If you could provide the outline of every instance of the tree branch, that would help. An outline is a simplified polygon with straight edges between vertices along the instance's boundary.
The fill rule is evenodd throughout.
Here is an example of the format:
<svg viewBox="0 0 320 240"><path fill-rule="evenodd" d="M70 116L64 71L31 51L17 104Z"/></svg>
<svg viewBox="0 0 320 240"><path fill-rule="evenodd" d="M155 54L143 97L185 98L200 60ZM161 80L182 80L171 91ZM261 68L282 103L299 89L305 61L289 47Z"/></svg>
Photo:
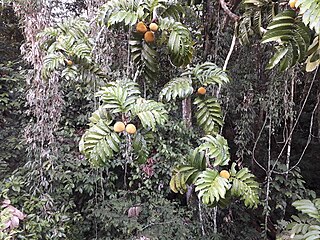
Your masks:
<svg viewBox="0 0 320 240"><path fill-rule="evenodd" d="M237 22L239 20L239 16L233 13L228 7L226 2L224 1L226 0L219 0L221 6L224 11L233 21Z"/></svg>

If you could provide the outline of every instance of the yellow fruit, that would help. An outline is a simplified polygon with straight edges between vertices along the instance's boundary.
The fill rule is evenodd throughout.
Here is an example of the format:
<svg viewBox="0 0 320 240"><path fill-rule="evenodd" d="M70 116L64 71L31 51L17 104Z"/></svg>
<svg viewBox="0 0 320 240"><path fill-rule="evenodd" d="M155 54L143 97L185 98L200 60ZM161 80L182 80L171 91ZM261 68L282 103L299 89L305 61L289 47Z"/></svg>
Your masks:
<svg viewBox="0 0 320 240"><path fill-rule="evenodd" d="M74 63L70 60L67 60L67 65L70 66Z"/></svg>
<svg viewBox="0 0 320 240"><path fill-rule="evenodd" d="M154 42L155 39L154 34L152 31L148 31L144 34L144 38L147 43L151 43Z"/></svg>
<svg viewBox="0 0 320 240"><path fill-rule="evenodd" d="M143 22L139 22L136 26L136 31L140 33L144 33L143 34L147 32L147 28L145 24Z"/></svg>
<svg viewBox="0 0 320 240"><path fill-rule="evenodd" d="M229 179L230 177L230 173L227 171L226 170L222 170L220 173L220 175L222 178Z"/></svg>
<svg viewBox="0 0 320 240"><path fill-rule="evenodd" d="M206 93L206 89L203 87L201 87L197 90L198 94L203 95Z"/></svg>
<svg viewBox="0 0 320 240"><path fill-rule="evenodd" d="M289 3L290 7L293 9L295 9L295 5L297 1L298 0L290 0Z"/></svg>
<svg viewBox="0 0 320 240"><path fill-rule="evenodd" d="M114 131L117 132L121 132L125 130L125 124L122 122L116 122L114 126Z"/></svg>
<svg viewBox="0 0 320 240"><path fill-rule="evenodd" d="M155 23L151 23L149 26L150 30L154 32L156 32L158 29L158 25Z"/></svg>
<svg viewBox="0 0 320 240"><path fill-rule="evenodd" d="M132 124L128 124L125 129L127 133L132 134L134 134L136 131L136 127Z"/></svg>

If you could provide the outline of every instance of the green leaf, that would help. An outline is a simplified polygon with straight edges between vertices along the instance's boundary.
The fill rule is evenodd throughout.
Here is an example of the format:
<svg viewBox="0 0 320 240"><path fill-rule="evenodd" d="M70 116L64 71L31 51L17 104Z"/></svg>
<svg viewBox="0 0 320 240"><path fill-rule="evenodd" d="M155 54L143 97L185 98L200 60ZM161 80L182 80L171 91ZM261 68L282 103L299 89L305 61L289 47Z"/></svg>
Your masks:
<svg viewBox="0 0 320 240"><path fill-rule="evenodd" d="M142 98L139 98L135 103L133 109L132 107L132 112L133 116L138 116L144 128L150 128L153 130L155 130L156 125L162 125L167 121L168 117L167 112L165 109L163 104L152 100L146 100Z"/></svg>
<svg viewBox="0 0 320 240"><path fill-rule="evenodd" d="M227 165L229 163L230 159L229 149L227 141L224 137L218 134L214 136L208 135L202 138L201 140L205 142L199 146L199 151L205 151L207 155L210 159L214 159L213 165L214 167Z"/></svg>
<svg viewBox="0 0 320 240"><path fill-rule="evenodd" d="M161 102L165 96L166 101L174 100L178 97L183 99L189 96L193 93L192 82L190 78L186 77L179 77L173 79L164 86L164 88L160 91L159 98Z"/></svg>
<svg viewBox="0 0 320 240"><path fill-rule="evenodd" d="M119 136L114 132L110 126L112 121L106 112L101 108L92 114L91 120L90 127L85 133L82 137L79 148L81 152L85 155L93 166L101 166L108 165L108 160L112 158L115 153L119 152L120 148L119 146L120 140Z"/></svg>
<svg viewBox="0 0 320 240"><path fill-rule="evenodd" d="M210 169L207 169L207 170L201 173L198 178L195 184L196 186L195 191L199 193L198 194L199 199L201 199L203 203L208 205L212 205L219 201L221 199L225 198L226 192L230 189L231 185L227 179L220 177L218 171Z"/></svg>
<svg viewBox="0 0 320 240"><path fill-rule="evenodd" d="M198 125L203 129L206 134L214 134L218 132L219 131L219 127L222 126L223 122L223 118L220 105L215 98L209 97L198 97L194 100L194 104L197 105L197 110L195 114L197 121Z"/></svg>

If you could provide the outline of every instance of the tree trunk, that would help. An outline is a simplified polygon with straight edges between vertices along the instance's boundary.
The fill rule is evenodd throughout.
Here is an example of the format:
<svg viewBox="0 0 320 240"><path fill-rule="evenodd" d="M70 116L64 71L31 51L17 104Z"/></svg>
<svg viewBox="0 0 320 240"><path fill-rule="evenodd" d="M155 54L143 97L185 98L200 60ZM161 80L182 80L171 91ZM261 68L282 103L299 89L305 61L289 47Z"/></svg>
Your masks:
<svg viewBox="0 0 320 240"><path fill-rule="evenodd" d="M182 102L182 110L183 120L185 123L187 127L191 127L192 125L192 120L191 103L191 98L189 97L185 99Z"/></svg>

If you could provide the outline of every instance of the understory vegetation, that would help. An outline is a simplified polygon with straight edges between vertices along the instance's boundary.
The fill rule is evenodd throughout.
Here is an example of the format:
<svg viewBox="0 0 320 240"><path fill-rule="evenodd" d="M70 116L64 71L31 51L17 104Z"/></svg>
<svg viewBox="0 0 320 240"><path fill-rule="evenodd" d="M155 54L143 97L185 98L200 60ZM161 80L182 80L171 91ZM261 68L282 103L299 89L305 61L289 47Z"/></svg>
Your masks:
<svg viewBox="0 0 320 240"><path fill-rule="evenodd" d="M8 240L15 239L97 239L228 239L232 240L279 239L320 239L320 202L319 197L320 163L320 0L314 0L187 0L72 0L68 1L20 0L3 0L0 5L0 239Z"/></svg>

